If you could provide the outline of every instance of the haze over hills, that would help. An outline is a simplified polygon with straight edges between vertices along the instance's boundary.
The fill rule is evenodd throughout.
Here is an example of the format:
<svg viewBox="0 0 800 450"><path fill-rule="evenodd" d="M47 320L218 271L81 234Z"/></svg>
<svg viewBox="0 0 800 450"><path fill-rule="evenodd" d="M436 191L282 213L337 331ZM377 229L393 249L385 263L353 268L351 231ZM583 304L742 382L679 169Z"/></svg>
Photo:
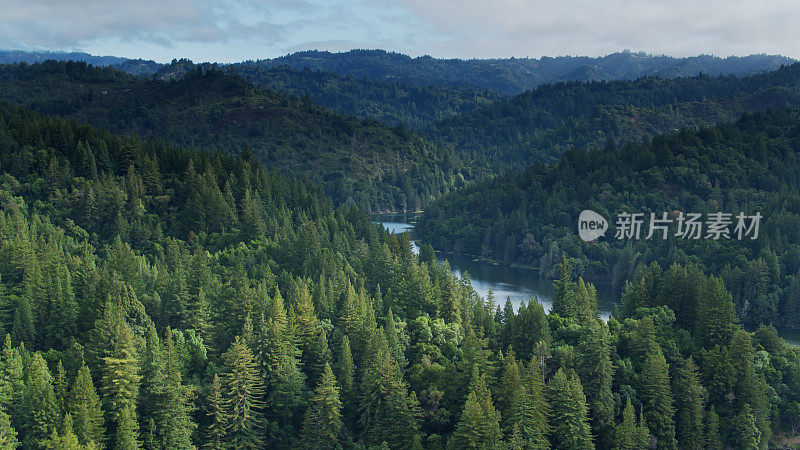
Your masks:
<svg viewBox="0 0 800 450"><path fill-rule="evenodd" d="M561 81L592 81L622 79L633 79L644 76L659 76L666 77L693 76L703 73L713 75L753 73L774 70L783 65L793 63L793 59L776 55L756 55L722 58L706 55L687 58L675 58L667 56L656 56L643 53L620 52L597 58L576 56L543 57L539 59L525 58L493 59L439 59L428 56L413 58L403 54L378 50L352 50L344 53L333 53L322 51L306 51L266 60L259 60L254 63L268 67L285 65L354 76L358 78L394 81L415 85L445 85L465 88L489 88L504 94L516 94L543 84Z"/></svg>
<svg viewBox="0 0 800 450"><path fill-rule="evenodd" d="M608 138L635 142L659 133L670 132L686 127L693 128L736 119L744 112L800 106L800 64L794 64L774 71L744 77L728 76L701 76L666 79L654 77L606 82L570 82L544 86L432 124L422 130L422 134L433 140L446 142L462 152L485 156L489 164L497 171L523 166L535 161L554 162L569 148L588 146L603 146Z"/></svg>

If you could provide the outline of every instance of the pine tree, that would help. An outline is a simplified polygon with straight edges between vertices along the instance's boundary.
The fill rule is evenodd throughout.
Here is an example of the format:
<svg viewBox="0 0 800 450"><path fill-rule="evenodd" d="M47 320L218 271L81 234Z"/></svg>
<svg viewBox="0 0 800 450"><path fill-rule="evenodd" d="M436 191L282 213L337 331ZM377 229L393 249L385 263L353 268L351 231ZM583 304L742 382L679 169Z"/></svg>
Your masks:
<svg viewBox="0 0 800 450"><path fill-rule="evenodd" d="M167 327L164 339L164 357L165 363L164 374L165 382L163 388L158 397L159 405L157 415L157 425L161 440L161 445L165 448L180 448L187 449L194 448L192 441L192 435L197 426L192 419L192 415L195 409L194 400L195 396L193 387L182 384L182 377L178 355L175 348L171 329Z"/></svg>
<svg viewBox="0 0 800 450"><path fill-rule="evenodd" d="M475 368L473 374L469 392L461 418L456 427L450 446L454 448L498 448L502 442L502 434L500 428L500 414L495 409L492 401L491 394L486 384L485 376Z"/></svg>
<svg viewBox="0 0 800 450"><path fill-rule="evenodd" d="M89 368L84 363L79 370L74 381L70 392L68 408L74 420L74 431L81 445L98 444L102 442L104 430L103 423L103 412L101 408L100 396L96 393Z"/></svg>
<svg viewBox="0 0 800 450"><path fill-rule="evenodd" d="M670 449L676 447L675 437L673 400L670 385L667 363L660 349L656 343L648 351L644 363L641 376L641 387L644 415L651 431L656 440L656 447L660 449Z"/></svg>
<svg viewBox="0 0 800 450"><path fill-rule="evenodd" d="M713 405L706 415L705 438L705 448L709 450L719 450L723 448L723 444L719 429L719 417Z"/></svg>
<svg viewBox="0 0 800 450"><path fill-rule="evenodd" d="M513 349L510 347L504 356L503 365L503 371L496 390L498 401L497 400L498 410L504 419L503 424L503 429L507 434L511 434L513 425L508 420L511 415L511 409L515 396L522 392L523 386L520 370Z"/></svg>
<svg viewBox="0 0 800 450"><path fill-rule="evenodd" d="M310 405L304 417L301 441L307 448L317 448L322 449L335 448L339 440L340 433L343 426L341 412L342 404L339 397L339 391L334 374L329 365L326 363L321 379L310 400Z"/></svg>
<svg viewBox="0 0 800 450"><path fill-rule="evenodd" d="M442 293L442 299L440 303L440 308L439 317L441 317L448 323L461 323L461 309L456 286L451 276L447 276L442 278L442 285L441 289Z"/></svg>
<svg viewBox="0 0 800 450"><path fill-rule="evenodd" d="M556 273L559 275L552 285L554 285L551 312L559 315L563 317L570 317L574 315L574 309L571 303L571 297L576 285L572 278L572 272L573 268L571 262L563 255L556 268Z"/></svg>
<svg viewBox="0 0 800 450"><path fill-rule="evenodd" d="M550 443L553 449L594 449L587 413L586 399L578 377L574 374L566 375L563 369L559 369L550 381L547 387L547 396L551 411L551 424Z"/></svg>
<svg viewBox="0 0 800 450"><path fill-rule="evenodd" d="M389 309L386 321L386 333L389 349L392 355L398 363L399 367L403 368L406 366L407 362L405 357L403 345L398 335L397 326L394 319L394 316L391 309Z"/></svg>
<svg viewBox="0 0 800 450"><path fill-rule="evenodd" d="M523 442L526 448L533 449L545 449L549 448L548 436L550 429L548 424L549 406L545 398L544 385L540 368L535 361L531 361L528 371L523 375L523 383L513 396L511 402L508 420L512 425L512 435L515 428L520 430Z"/></svg>
<svg viewBox="0 0 800 450"><path fill-rule="evenodd" d="M699 370L691 358L679 369L674 385L676 413L676 434L679 446L685 449L702 449L704 445L704 400L706 396L705 389L700 385Z"/></svg>
<svg viewBox="0 0 800 450"><path fill-rule="evenodd" d="M120 450L132 450L139 449L140 445L138 440L139 428L136 418L135 408L134 404L125 404L120 409L116 421L116 427L114 439L114 448Z"/></svg>
<svg viewBox="0 0 800 450"><path fill-rule="evenodd" d="M376 333L376 338L370 341L370 347L367 351L368 358L360 386L361 390L360 422L363 427L367 443L376 444L385 441L393 448L409 447L417 434L418 429L417 418L420 413L416 397L408 394L408 389L395 360L390 354L383 331L379 329Z"/></svg>
<svg viewBox="0 0 800 450"><path fill-rule="evenodd" d="M725 290L722 279L712 276L707 279L701 288L694 334L699 343L706 348L712 348L716 345L724 346L728 344L733 335L736 317L733 303L730 294Z"/></svg>
<svg viewBox="0 0 800 450"><path fill-rule="evenodd" d="M330 361L330 352L328 346L326 333L320 324L315 312L313 303L306 287L302 286L295 300L293 309L295 313L293 318L302 366L308 377L308 382L315 384L319 381L325 364Z"/></svg>
<svg viewBox="0 0 800 450"><path fill-rule="evenodd" d="M625 408L623 409L622 422L616 426L615 440L616 438L615 448L622 450L630 450L637 449L637 439L636 441L637 431L636 416L634 408L629 397L628 399Z"/></svg>
<svg viewBox="0 0 800 450"><path fill-rule="evenodd" d="M261 410L263 406L261 399L265 391L253 355L242 338L237 336L229 349L223 356L226 369L222 378L222 383L224 387L224 399L226 430L228 441L235 448L241 448L258 447L262 442L260 431L262 424L262 415Z"/></svg>
<svg viewBox="0 0 800 450"><path fill-rule="evenodd" d="M19 443L17 433L12 426L9 415L5 411L4 407L0 407L0 448L7 449L14 449L18 447Z"/></svg>
<svg viewBox="0 0 800 450"><path fill-rule="evenodd" d="M749 404L744 404L742 410L736 417L732 428L734 436L734 443L737 449L756 450L760 449L761 433L757 426Z"/></svg>
<svg viewBox="0 0 800 450"><path fill-rule="evenodd" d="M608 448L611 444L614 421L614 398L612 392L613 367L607 326L599 320L592 319L587 321L580 339L578 347L578 361L576 365L588 402L590 409L591 424L599 446Z"/></svg>
<svg viewBox="0 0 800 450"><path fill-rule="evenodd" d="M135 408L138 396L140 379L139 366L134 347L131 327L117 314L110 325L111 338L102 360L102 387L105 410L114 437L113 448L138 448L139 430Z"/></svg>
<svg viewBox="0 0 800 450"><path fill-rule="evenodd" d="M32 357L27 370L23 400L24 420L22 432L24 437L24 445L29 448L36 446L50 438L51 433L56 430L59 418L59 411L52 384L53 379L41 354L37 352Z"/></svg>
<svg viewBox="0 0 800 450"><path fill-rule="evenodd" d="M213 377L208 400L208 415L210 418L210 423L207 430L207 436L204 448L216 450L225 449L226 435L225 411L223 409L222 387L219 376L215 373Z"/></svg>

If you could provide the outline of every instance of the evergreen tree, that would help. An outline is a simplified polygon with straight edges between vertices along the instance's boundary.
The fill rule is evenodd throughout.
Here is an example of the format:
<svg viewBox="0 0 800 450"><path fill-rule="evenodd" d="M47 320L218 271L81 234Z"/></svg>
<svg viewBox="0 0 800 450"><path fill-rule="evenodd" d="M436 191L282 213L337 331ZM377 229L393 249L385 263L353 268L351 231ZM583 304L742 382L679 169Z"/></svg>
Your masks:
<svg viewBox="0 0 800 450"><path fill-rule="evenodd" d="M719 417L713 405L706 415L705 438L705 448L711 450L719 450L723 448L723 444L719 429Z"/></svg>
<svg viewBox="0 0 800 450"><path fill-rule="evenodd" d="M745 404L740 412L736 417L732 428L734 436L734 444L736 448L750 450L757 450L761 447L759 443L761 440L761 433L757 426L749 404Z"/></svg>
<svg viewBox="0 0 800 450"><path fill-rule="evenodd" d="M74 431L81 445L100 444L103 440L104 428L100 397L95 390L89 368L84 363L79 370L72 385L69 398L69 410L73 418Z"/></svg>
<svg viewBox="0 0 800 450"><path fill-rule="evenodd" d="M645 448L649 447L649 431L645 425L643 415L637 425L635 410L628 397L622 416L622 422L617 425L615 435L615 448L622 450L629 450Z"/></svg>
<svg viewBox="0 0 800 450"><path fill-rule="evenodd" d="M580 339L578 347L578 360L576 366L579 375L589 404L591 424L599 446L608 448L611 444L614 420L614 400L612 390L613 367L607 326L599 320L592 319L587 321Z"/></svg>
<svg viewBox="0 0 800 450"><path fill-rule="evenodd" d="M676 414L675 426L679 447L686 449L702 449L705 443L704 434L704 400L706 396L705 389L700 385L699 370L691 358L678 371L674 386Z"/></svg>
<svg viewBox="0 0 800 450"><path fill-rule="evenodd" d="M5 412L4 407L0 407L0 448L9 449L14 449L18 447L19 443L17 433L12 426L9 415Z"/></svg>
<svg viewBox="0 0 800 450"><path fill-rule="evenodd" d="M253 355L242 338L237 336L229 349L223 356L225 368L222 379L224 390L225 421L227 425L226 433L228 441L233 448L249 448L261 445L262 412L263 404L261 399L265 392Z"/></svg>
<svg viewBox="0 0 800 450"><path fill-rule="evenodd" d="M208 415L210 418L210 423L207 430L207 438L204 448L215 450L220 450L225 448L226 431L225 414L222 393L222 387L219 376L215 373L212 380L208 401Z"/></svg>
<svg viewBox="0 0 800 450"><path fill-rule="evenodd" d="M537 363L532 360L528 371L524 374L522 387L517 390L512 399L508 420L512 423L512 435L516 429L520 430L522 441L527 449L549 449L548 435L550 430L548 423L550 411L545 395L541 371Z"/></svg>
<svg viewBox="0 0 800 450"><path fill-rule="evenodd" d="M322 449L335 448L339 442L340 433L343 426L341 412L342 404L339 397L339 391L334 374L329 365L326 364L319 384L310 400L310 405L305 415L301 440L307 448L317 448Z"/></svg>
<svg viewBox="0 0 800 450"><path fill-rule="evenodd" d="M191 386L187 386L182 383L182 375L178 355L174 344L171 329L167 327L164 339L164 354L165 366L164 373L165 383L158 397L159 403L156 425L160 434L161 446L165 448L194 448L192 441L192 436L197 426L191 417L196 408L194 402L194 390Z"/></svg>
<svg viewBox="0 0 800 450"><path fill-rule="evenodd" d="M108 417L107 423L111 424L110 430L114 433L113 447L121 449L138 448L139 430L135 406L137 402L141 377L139 373L139 366L133 343L133 337L131 328L117 313L112 316L105 316L111 321L110 326L111 335L105 354L102 358L102 387L105 410Z"/></svg>
<svg viewBox="0 0 800 450"><path fill-rule="evenodd" d="M35 447L46 441L57 427L59 418L59 411L52 384L53 379L41 354L37 352L33 356L27 368L23 403L25 420L22 431L24 437L23 443L27 448Z"/></svg>
<svg viewBox="0 0 800 450"><path fill-rule="evenodd" d="M551 410L551 424L550 443L553 449L594 449L587 413L586 399L578 377L574 374L566 375L563 369L559 369L550 381L547 387L547 397Z"/></svg>
<svg viewBox="0 0 800 450"><path fill-rule="evenodd" d="M644 363L641 376L641 389L643 402L644 416L652 433L656 440L656 447L660 449L670 449L676 447L675 436L673 400L670 385L667 363L659 346L655 343L648 351Z"/></svg>
<svg viewBox="0 0 800 450"><path fill-rule="evenodd" d="M386 441L391 447L400 448L410 446L417 434L418 429L417 418L420 413L416 397L408 394L407 386L394 359L390 354L383 331L379 329L376 333L376 338L370 341L369 358L366 365L360 386L361 390L360 422L363 428L367 442L371 444L376 444Z"/></svg>
<svg viewBox="0 0 800 450"><path fill-rule="evenodd" d="M724 346L728 344L733 335L736 317L733 303L730 294L725 290L722 279L712 276L707 279L701 288L700 295L700 300L698 304L697 320L695 324L695 336L699 343L706 348L712 348L716 345Z"/></svg>

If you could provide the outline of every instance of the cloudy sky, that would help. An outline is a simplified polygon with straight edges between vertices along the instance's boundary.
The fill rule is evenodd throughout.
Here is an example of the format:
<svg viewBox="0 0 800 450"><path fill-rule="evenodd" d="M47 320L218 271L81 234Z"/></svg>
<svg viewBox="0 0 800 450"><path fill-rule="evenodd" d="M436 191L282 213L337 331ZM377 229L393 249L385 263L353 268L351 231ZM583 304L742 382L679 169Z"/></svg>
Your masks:
<svg viewBox="0 0 800 450"><path fill-rule="evenodd" d="M800 58L800 0L348 0L4 0L0 22L0 49L66 50L167 61L175 57L187 57L195 61L233 62L248 59L269 58L304 49L344 51L354 48L380 48L418 56L473 58L578 55L598 56L626 49L684 57L703 53L721 56L769 53Z"/></svg>

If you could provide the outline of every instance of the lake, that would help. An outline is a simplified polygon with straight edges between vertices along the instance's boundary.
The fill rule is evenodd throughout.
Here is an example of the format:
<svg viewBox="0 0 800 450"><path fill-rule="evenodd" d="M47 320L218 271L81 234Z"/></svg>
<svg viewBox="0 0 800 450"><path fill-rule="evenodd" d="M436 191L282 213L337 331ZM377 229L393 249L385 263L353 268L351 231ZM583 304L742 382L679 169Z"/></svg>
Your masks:
<svg viewBox="0 0 800 450"><path fill-rule="evenodd" d="M447 259L453 272L460 277L468 273L472 286L478 294L485 298L492 287L496 303L502 307L508 297L516 308L522 301L528 302L536 296L548 312L550 308L553 289L552 280L540 276L538 270L488 262L461 255L437 252L437 259L441 262ZM377 215L372 218L377 223L382 223L386 229L397 234L409 233L412 240L412 249L416 255L419 251L418 238L414 232L413 217L400 215ZM597 291L598 309L601 317L606 321L610 316L618 297L610 286L596 285ZM800 330L778 327L778 333L792 345L800 347Z"/></svg>

